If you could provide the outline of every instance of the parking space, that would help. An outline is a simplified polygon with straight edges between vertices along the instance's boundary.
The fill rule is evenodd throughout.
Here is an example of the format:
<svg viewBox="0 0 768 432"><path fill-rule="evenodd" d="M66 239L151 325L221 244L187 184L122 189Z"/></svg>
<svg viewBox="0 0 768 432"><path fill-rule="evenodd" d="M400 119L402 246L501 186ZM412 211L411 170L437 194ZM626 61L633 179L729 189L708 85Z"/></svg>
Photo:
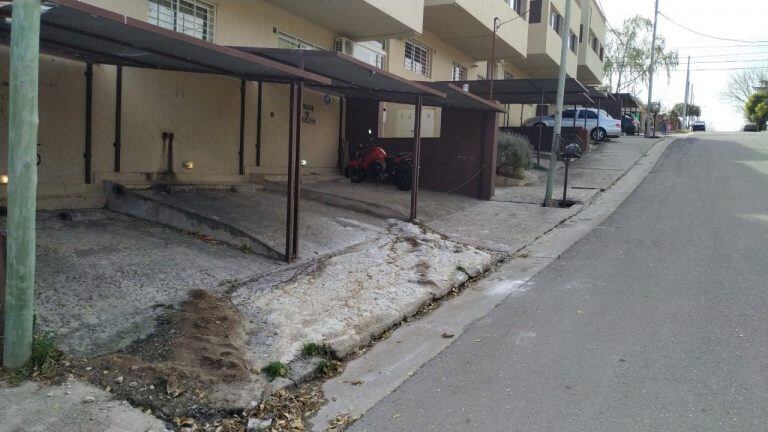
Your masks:
<svg viewBox="0 0 768 432"><path fill-rule="evenodd" d="M38 330L54 332L62 349L71 354L94 354L110 352L152 332L156 318L185 299L191 289L204 289L221 294L235 284L284 267L284 263L176 230L104 210L84 210L69 214L72 220L64 220L55 212L40 212L37 221L38 246L35 295Z"/></svg>

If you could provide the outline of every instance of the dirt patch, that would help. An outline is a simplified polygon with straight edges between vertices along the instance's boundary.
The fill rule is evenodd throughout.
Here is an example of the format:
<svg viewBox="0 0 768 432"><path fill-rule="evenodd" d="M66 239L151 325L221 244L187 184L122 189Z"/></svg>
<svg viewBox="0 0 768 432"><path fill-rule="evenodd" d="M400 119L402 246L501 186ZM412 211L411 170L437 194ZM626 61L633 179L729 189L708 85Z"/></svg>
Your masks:
<svg viewBox="0 0 768 432"><path fill-rule="evenodd" d="M173 310L158 321L156 331L149 337L135 342L119 352L78 362L78 372L92 382L111 391L121 398L127 399L135 406L147 407L159 417L169 420L181 417L211 418L218 417L234 409L241 410L253 398L258 398L258 378L250 369L245 347L246 335L243 318L230 302L202 290L192 290L188 300L182 303L178 310Z"/></svg>

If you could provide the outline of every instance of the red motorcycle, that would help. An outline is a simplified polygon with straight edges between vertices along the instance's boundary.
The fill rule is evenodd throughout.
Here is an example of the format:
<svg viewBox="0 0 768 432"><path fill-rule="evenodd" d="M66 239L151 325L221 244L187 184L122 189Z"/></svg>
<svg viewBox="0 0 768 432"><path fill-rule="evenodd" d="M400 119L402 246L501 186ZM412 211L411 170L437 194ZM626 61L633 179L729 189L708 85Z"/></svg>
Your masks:
<svg viewBox="0 0 768 432"><path fill-rule="evenodd" d="M380 146L371 146L374 138L371 129L368 130L369 137L367 141L359 146L354 158L349 161L344 174L354 183L361 183L367 178L372 178L378 182L391 181L399 190L410 190L412 186L412 171L413 167L412 154L408 152L400 153L393 157L388 156L387 152Z"/></svg>

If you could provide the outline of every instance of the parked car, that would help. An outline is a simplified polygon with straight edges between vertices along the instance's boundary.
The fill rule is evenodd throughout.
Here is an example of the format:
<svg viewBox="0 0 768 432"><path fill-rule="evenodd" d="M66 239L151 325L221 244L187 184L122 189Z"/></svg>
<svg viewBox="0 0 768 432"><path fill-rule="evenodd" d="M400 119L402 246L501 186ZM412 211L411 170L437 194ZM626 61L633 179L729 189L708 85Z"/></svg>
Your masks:
<svg viewBox="0 0 768 432"><path fill-rule="evenodd" d="M576 118L576 127L585 127L585 116L586 118L586 129L590 131L591 138L597 141L603 141L607 137L619 137L622 132L621 121L613 118L604 110L579 108L577 109L567 109L563 111L563 127L572 127L574 118ZM555 120L554 116L546 116L541 118L537 117L531 118L524 122L522 126L533 127L543 125L547 127L554 127ZM600 117L598 126L598 114Z"/></svg>
<svg viewBox="0 0 768 432"><path fill-rule="evenodd" d="M758 132L759 130L757 124L753 123L748 123L743 127L743 131L746 132Z"/></svg>
<svg viewBox="0 0 768 432"><path fill-rule="evenodd" d="M697 132L695 131L699 131L703 132L706 131L706 123L703 121L697 121L693 123L692 127L692 131Z"/></svg>
<svg viewBox="0 0 768 432"><path fill-rule="evenodd" d="M622 132L628 135L635 135L639 133L640 127L639 121L633 117L628 115L623 115L621 123L622 123Z"/></svg>

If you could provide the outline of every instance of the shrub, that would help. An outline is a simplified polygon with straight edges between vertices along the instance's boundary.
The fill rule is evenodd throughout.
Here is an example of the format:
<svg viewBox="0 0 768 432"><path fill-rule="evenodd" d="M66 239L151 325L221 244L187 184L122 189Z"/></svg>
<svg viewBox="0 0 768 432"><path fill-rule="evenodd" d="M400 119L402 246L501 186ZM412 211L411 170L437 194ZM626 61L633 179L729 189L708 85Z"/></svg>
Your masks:
<svg viewBox="0 0 768 432"><path fill-rule="evenodd" d="M286 377L289 371L288 367L280 361L275 361L270 363L261 369L261 372L268 376L270 380L272 380L278 377Z"/></svg>
<svg viewBox="0 0 768 432"><path fill-rule="evenodd" d="M526 137L521 135L504 132L500 132L497 143L498 148L497 157L497 166L496 173L501 176L521 179L525 179L525 170L531 166L531 154L530 143Z"/></svg>

